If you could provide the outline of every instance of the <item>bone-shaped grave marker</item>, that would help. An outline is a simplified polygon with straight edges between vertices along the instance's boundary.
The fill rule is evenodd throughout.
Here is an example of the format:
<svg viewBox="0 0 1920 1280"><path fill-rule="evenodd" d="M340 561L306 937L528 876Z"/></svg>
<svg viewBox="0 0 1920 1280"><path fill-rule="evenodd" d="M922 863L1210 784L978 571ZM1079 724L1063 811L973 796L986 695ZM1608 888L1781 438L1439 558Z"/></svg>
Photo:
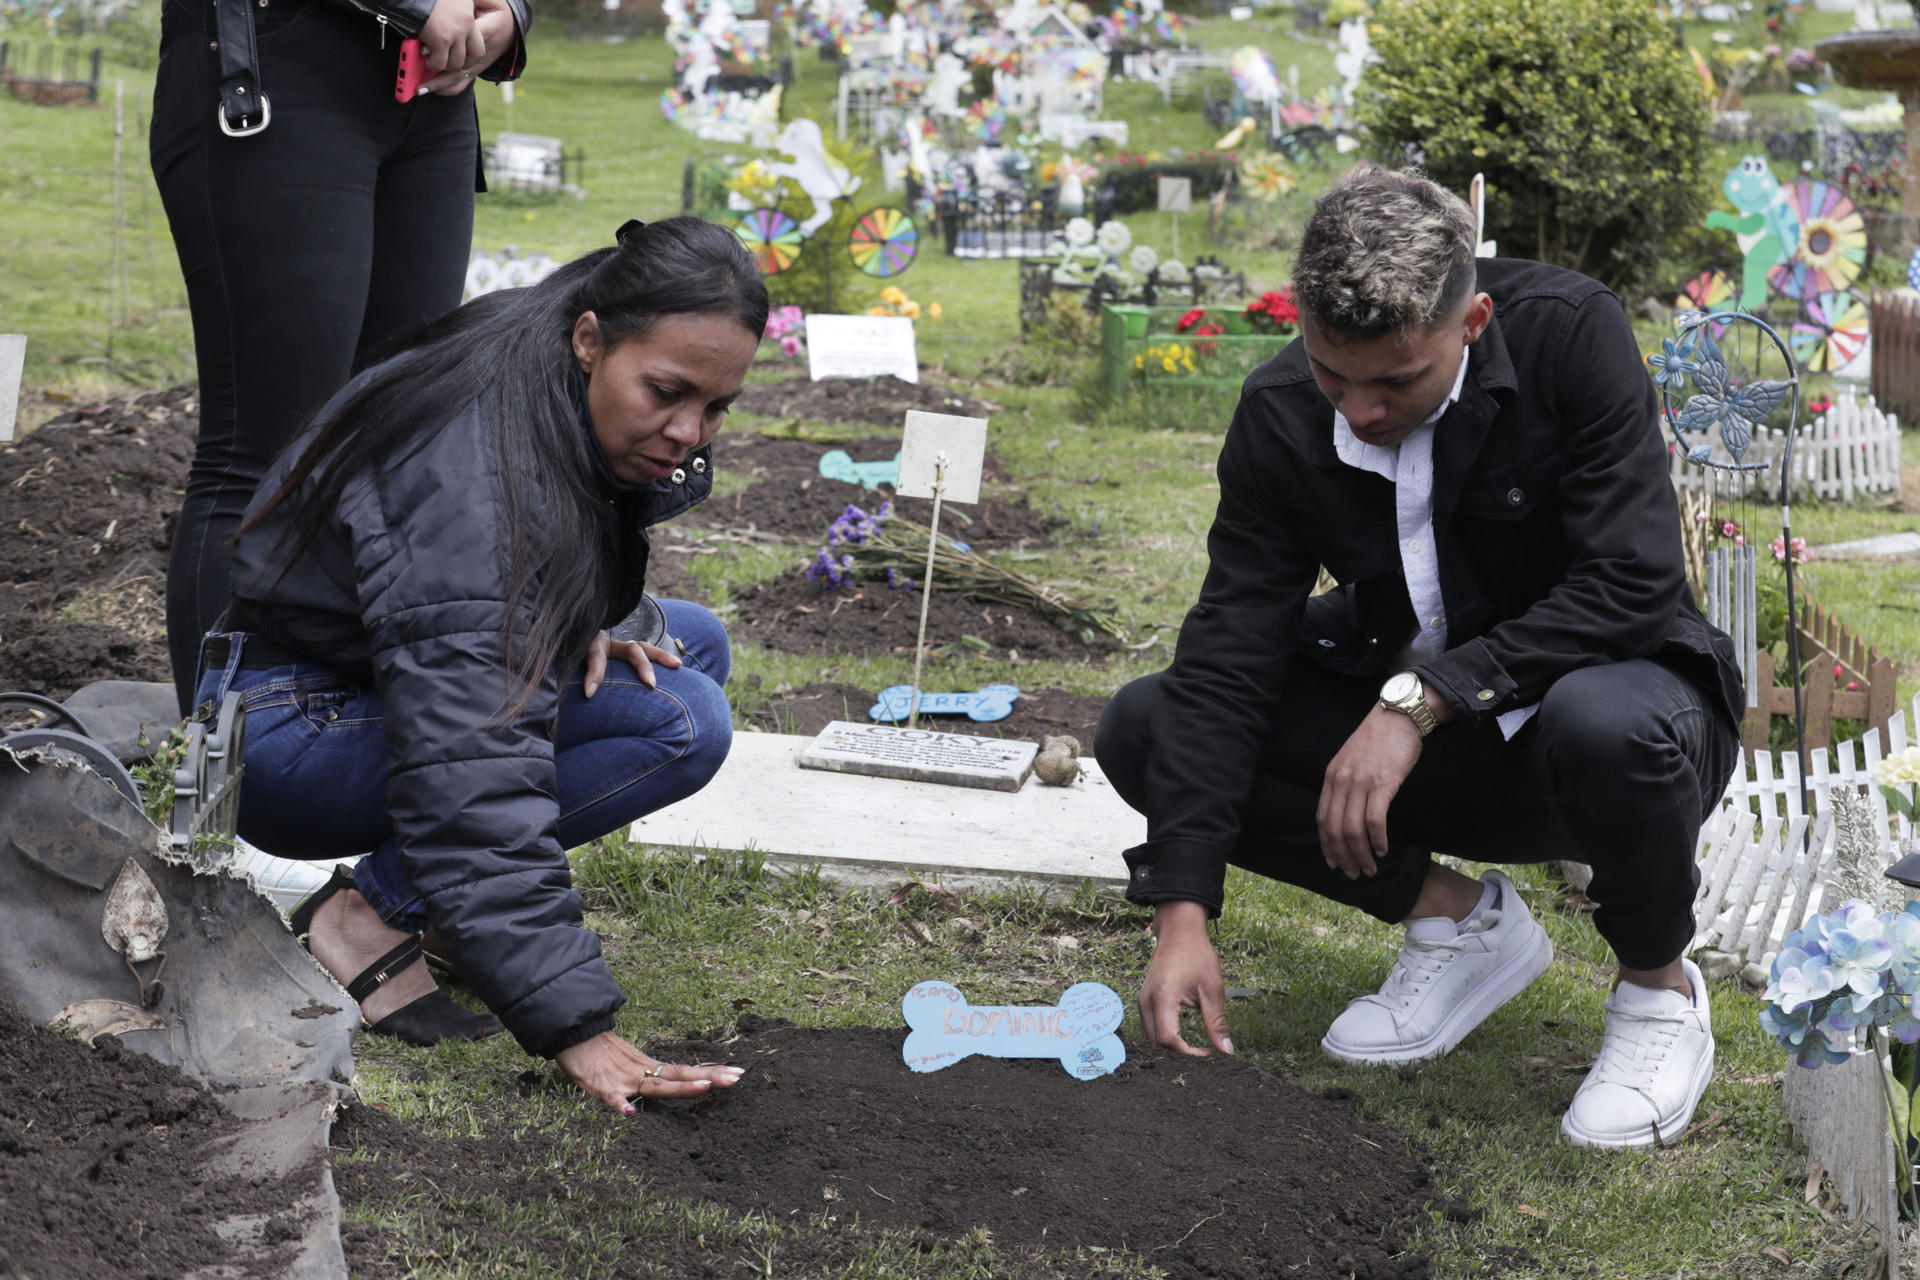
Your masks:
<svg viewBox="0 0 1920 1280"><path fill-rule="evenodd" d="M976 723L1002 720L1012 712L1014 702L1021 694L1016 685L992 684L973 692L935 693L921 692L918 712L923 715L963 714ZM895 685L880 691L868 714L873 721L883 723L907 720L912 709L914 688L910 685Z"/></svg>
<svg viewBox="0 0 1920 1280"><path fill-rule="evenodd" d="M1086 982L1067 989L1057 1007L970 1006L958 988L935 980L915 985L902 1000L902 1012L910 1030L902 1048L904 1062L915 1072L933 1072L974 1054L1005 1058L1052 1058L1077 1079L1092 1079L1112 1072L1125 1061L1125 1047L1115 1032L1125 1015L1120 997L1105 984Z"/></svg>
<svg viewBox="0 0 1920 1280"><path fill-rule="evenodd" d="M896 452L894 458L862 463L854 462L846 451L837 449L825 452L819 460L818 473L821 477L873 489L881 485L898 486L899 456Z"/></svg>

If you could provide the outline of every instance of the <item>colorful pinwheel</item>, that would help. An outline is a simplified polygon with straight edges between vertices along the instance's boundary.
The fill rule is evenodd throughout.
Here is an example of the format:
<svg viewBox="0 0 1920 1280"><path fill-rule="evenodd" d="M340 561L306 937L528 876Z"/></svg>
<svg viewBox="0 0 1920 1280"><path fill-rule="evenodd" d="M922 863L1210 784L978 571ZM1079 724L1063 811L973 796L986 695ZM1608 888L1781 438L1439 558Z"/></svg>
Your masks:
<svg viewBox="0 0 1920 1280"><path fill-rule="evenodd" d="M859 218L849 234L848 252L855 268L866 275L884 279L900 274L913 262L918 250L918 230L911 216L899 208L883 206L870 210Z"/></svg>
<svg viewBox="0 0 1920 1280"><path fill-rule="evenodd" d="M1798 213L1800 227L1799 242L1793 256L1769 271L1769 281L1778 291L1797 300L1812 300L1819 295L1846 290L1864 269L1868 246L1863 216L1853 202L1838 188L1818 179L1800 178L1786 192L1787 200Z"/></svg>
<svg viewBox="0 0 1920 1280"><path fill-rule="evenodd" d="M1712 313L1733 309L1737 304L1737 294L1733 283L1722 271L1708 270L1689 280L1674 303L1676 312L1694 311ZM1728 326L1726 320L1713 321L1709 330L1716 340L1723 337Z"/></svg>
<svg viewBox="0 0 1920 1280"><path fill-rule="evenodd" d="M1814 372L1835 372L1848 364L1866 347L1869 336L1869 315L1866 306L1849 291L1822 293L1808 302L1801 317L1795 320L1789 333L1789 342L1794 355L1804 369Z"/></svg>
<svg viewBox="0 0 1920 1280"><path fill-rule="evenodd" d="M736 235L753 256L762 275L777 275L789 269L798 258L805 242L795 218L780 210L771 208L756 208L744 216L736 226Z"/></svg>

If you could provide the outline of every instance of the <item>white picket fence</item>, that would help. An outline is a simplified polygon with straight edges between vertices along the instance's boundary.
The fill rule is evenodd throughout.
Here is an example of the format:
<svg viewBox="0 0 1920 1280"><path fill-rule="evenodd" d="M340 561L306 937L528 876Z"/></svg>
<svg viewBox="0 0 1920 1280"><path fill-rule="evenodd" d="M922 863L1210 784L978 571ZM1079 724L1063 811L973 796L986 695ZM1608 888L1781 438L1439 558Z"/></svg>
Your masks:
<svg viewBox="0 0 1920 1280"><path fill-rule="evenodd" d="M1701 834L1698 852L1702 883L1695 903L1698 929L1692 950L1708 948L1735 953L1748 963L1769 964L1786 935L1814 913L1830 910L1848 895L1838 847L1845 819L1837 820L1833 790L1850 790L1867 829L1855 835L1871 869L1890 865L1913 832L1900 813L1891 809L1870 772L1887 754L1908 748L1908 712L1899 712L1888 722L1884 746L1878 730L1832 748L1810 750L1804 772L1796 752L1752 751ZM1841 1065L1812 1070L1786 1065L1782 1105L1814 1162L1821 1163L1849 1212L1866 1217L1889 1254L1889 1280L1909 1273L1900 1256L1912 1239L1899 1222L1895 1183L1899 1168L1887 1121L1879 1053L1865 1053ZM1914 724L1920 725L1920 697L1911 707Z"/></svg>
<svg viewBox="0 0 1920 1280"><path fill-rule="evenodd" d="M1885 749L1878 731L1869 731L1862 738L1810 751L1804 775L1796 752L1751 752L1748 767L1729 786L1721 805L1702 828L1698 852L1702 882L1696 902L1698 929L1694 945L1743 954L1751 962L1761 962L1778 950L1784 934L1799 926L1810 913L1830 908L1834 843L1830 789L1844 784L1863 789L1871 805L1883 863L1890 864L1910 832L1872 780L1871 769L1888 754L1908 747L1907 713L1899 712L1889 721ZM1911 710L1920 723L1920 697Z"/></svg>
<svg viewBox="0 0 1920 1280"><path fill-rule="evenodd" d="M1863 400L1844 390L1828 411L1814 417L1795 442L1792 479L1795 496L1816 496L1846 501L1875 493L1899 493L1901 446L1898 418L1879 409L1870 395ZM1677 450L1670 459L1670 474L1677 487L1708 488L1718 496L1775 495L1785 441L1784 431L1761 427L1746 453L1746 462L1766 464L1763 470L1736 472L1690 465ZM1718 437L1711 442L1715 461L1731 461Z"/></svg>

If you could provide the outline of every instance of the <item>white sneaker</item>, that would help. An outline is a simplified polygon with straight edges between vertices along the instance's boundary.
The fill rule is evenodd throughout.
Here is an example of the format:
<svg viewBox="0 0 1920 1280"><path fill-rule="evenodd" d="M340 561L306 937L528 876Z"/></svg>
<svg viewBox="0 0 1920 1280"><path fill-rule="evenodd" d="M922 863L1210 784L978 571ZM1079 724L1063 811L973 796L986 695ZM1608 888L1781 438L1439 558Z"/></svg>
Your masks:
<svg viewBox="0 0 1920 1280"><path fill-rule="evenodd" d="M1453 920L1443 917L1408 920L1406 938L1389 978L1379 992L1355 999L1332 1024L1321 1044L1325 1052L1338 1060L1361 1065L1395 1065L1430 1059L1446 1053L1495 1010L1525 989L1550 966L1554 953L1547 934L1532 917L1514 884L1503 872L1489 871L1481 878L1499 889L1498 901L1462 932Z"/></svg>
<svg viewBox="0 0 1920 1280"><path fill-rule="evenodd" d="M1694 993L1691 1002L1672 991L1648 989L1620 982L1605 1005L1605 1033L1599 1057L1577 1092L1562 1122L1562 1134L1575 1145L1609 1148L1645 1147L1674 1140L1688 1125L1713 1072L1714 1046L1706 982L1691 960L1682 963Z"/></svg>

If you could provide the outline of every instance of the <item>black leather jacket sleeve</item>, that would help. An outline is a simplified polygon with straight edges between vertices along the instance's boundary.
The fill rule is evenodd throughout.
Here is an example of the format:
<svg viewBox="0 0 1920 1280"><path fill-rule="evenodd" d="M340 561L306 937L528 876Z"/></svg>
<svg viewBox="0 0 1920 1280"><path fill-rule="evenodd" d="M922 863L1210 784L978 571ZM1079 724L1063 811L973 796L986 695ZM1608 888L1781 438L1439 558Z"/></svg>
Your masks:
<svg viewBox="0 0 1920 1280"><path fill-rule="evenodd" d="M533 18L530 0L504 0L514 18L516 30L512 45L480 74L481 79L497 82L514 80L524 72L527 59L526 38L530 34Z"/></svg>
<svg viewBox="0 0 1920 1280"><path fill-rule="evenodd" d="M515 34L512 44L480 74L480 78L497 82L515 79L523 72L526 64L526 38L532 27L531 0L503 0L515 20ZM417 37L432 12L435 0L338 0L346 6L369 13L387 22L407 37Z"/></svg>
<svg viewBox="0 0 1920 1280"><path fill-rule="evenodd" d="M1148 764L1149 839L1123 854L1131 870L1127 897L1140 904L1179 899L1203 902L1212 916L1221 912L1228 853L1239 832L1240 802L1252 785L1255 766L1274 727L1274 711L1319 566L1267 480L1271 424L1252 399L1244 396L1227 434L1217 469L1222 494L1208 541L1209 566L1198 601L1183 621L1172 665L1159 685L1150 720L1155 747Z"/></svg>
<svg viewBox="0 0 1920 1280"><path fill-rule="evenodd" d="M529 1053L548 1057L609 1027L624 998L588 928L559 837L553 737L558 705L558 675L549 672L522 710L503 712L510 688L499 638L507 608L497 504L475 491L499 481L475 461L477 436L468 421L447 430L403 466L350 484L335 517L351 553L360 616L367 634L375 683L382 696L390 755L388 803L403 864L455 966Z"/></svg>

